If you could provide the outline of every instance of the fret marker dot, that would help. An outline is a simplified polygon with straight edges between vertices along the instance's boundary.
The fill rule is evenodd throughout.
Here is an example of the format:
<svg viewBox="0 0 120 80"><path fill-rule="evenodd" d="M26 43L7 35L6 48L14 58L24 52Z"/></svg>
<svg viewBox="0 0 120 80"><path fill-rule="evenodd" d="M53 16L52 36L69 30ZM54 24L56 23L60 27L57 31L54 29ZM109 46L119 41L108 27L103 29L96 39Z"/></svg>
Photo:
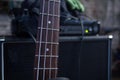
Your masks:
<svg viewBox="0 0 120 80"><path fill-rule="evenodd" d="M46 51L49 51L49 48L47 48Z"/></svg>
<svg viewBox="0 0 120 80"><path fill-rule="evenodd" d="M48 21L49 24L51 24L51 21Z"/></svg>

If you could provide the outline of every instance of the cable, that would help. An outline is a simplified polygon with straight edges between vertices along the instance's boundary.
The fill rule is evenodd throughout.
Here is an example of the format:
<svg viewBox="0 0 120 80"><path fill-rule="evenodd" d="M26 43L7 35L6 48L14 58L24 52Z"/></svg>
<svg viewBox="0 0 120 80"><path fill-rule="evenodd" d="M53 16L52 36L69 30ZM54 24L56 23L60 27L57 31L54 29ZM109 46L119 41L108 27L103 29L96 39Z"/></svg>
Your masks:
<svg viewBox="0 0 120 80"><path fill-rule="evenodd" d="M36 44L37 41L34 35L29 31L27 31L29 35L30 35L33 39Z"/></svg>
<svg viewBox="0 0 120 80"><path fill-rule="evenodd" d="M80 69L81 65L80 62L81 64L81 56L83 51L82 52L83 44L83 39L85 34L84 31L84 23L83 22L81 12L80 14L77 10L76 13L77 14L80 21L82 32L82 36L80 38L80 53L81 55L78 55L78 64L79 68L78 72L80 75L81 69L80 71L81 67ZM79 78L80 80L80 77Z"/></svg>

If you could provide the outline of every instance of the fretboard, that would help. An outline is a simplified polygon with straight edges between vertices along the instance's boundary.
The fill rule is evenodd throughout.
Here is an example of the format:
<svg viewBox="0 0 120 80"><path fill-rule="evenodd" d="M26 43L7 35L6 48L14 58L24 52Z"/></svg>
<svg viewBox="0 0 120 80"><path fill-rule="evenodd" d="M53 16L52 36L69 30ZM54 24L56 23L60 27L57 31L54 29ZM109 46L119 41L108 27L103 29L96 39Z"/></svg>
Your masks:
<svg viewBox="0 0 120 80"><path fill-rule="evenodd" d="M57 66L58 52L58 46L59 42L58 44L59 32L59 25L60 9L60 0L40 0L40 14L38 20L37 38L36 45L35 62L34 65L34 80L47 80L52 78L56 78L57 72L57 68L58 70Z"/></svg>

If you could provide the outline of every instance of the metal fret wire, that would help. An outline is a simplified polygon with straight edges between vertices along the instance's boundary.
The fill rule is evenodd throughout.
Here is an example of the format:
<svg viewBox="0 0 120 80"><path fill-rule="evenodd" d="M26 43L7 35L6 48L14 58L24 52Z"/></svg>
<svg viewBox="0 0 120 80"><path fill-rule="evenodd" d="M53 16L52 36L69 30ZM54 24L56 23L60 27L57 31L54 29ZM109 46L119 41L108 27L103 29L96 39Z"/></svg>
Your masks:
<svg viewBox="0 0 120 80"><path fill-rule="evenodd" d="M45 79L46 74L45 76L46 71L45 73L46 69L45 71L46 65L46 59L47 49L46 51L47 47L47 43L45 43L45 51L44 55L45 55L44 59L44 63L43 67L44 65L43 74L43 80L45 80ZM45 41L47 42L48 38L48 24L49 16L47 14L47 18L46 25L47 23L46 30L46 37L45 35L46 39ZM50 1L48 0L48 6L47 4L48 8L47 7L48 11L47 9L48 12L47 12L49 15L49 9Z"/></svg>
<svg viewBox="0 0 120 80"><path fill-rule="evenodd" d="M46 15L57 17L60 17L60 15L58 15L54 14L56 15L44 13L41 13L39 14Z"/></svg>
<svg viewBox="0 0 120 80"><path fill-rule="evenodd" d="M59 31L59 29L49 28L44 28L38 27L38 29L41 29L46 30L46 29L50 30Z"/></svg>
<svg viewBox="0 0 120 80"><path fill-rule="evenodd" d="M50 56L52 55L46 55L46 57L53 57L51 58L59 57L57 55L53 56L55 55ZM40 58L41 57L45 57L45 55L40 55ZM39 55L35 55L37 58Z"/></svg>
<svg viewBox="0 0 120 80"><path fill-rule="evenodd" d="M40 42L36 41L36 43L42 43L46 44L44 43L51 44L56 44L56 45L60 43L54 42L42 42L44 41Z"/></svg>
<svg viewBox="0 0 120 80"><path fill-rule="evenodd" d="M39 44L39 49L38 53L39 51L38 63L38 67L39 69L40 63L40 57L41 51L40 53L41 49L41 44L40 42ZM41 43L42 39L42 30L41 28L40 34L37 34L41 36L39 36L39 40ZM43 8L40 7L41 10L42 8L42 12L43 14L45 6L44 3L45 5L45 0L43 0ZM37 79L38 80L39 80L39 70L38 68L37 70L37 77L36 75ZM42 14L41 24L41 27L43 27L43 16ZM40 15L39 18L39 22L37 23L40 23ZM40 24L38 25L39 27L40 25ZM39 31L38 30L38 32L39 32Z"/></svg>
<svg viewBox="0 0 120 80"><path fill-rule="evenodd" d="M33 68L35 69L44 70L42 69L49 70L57 70L59 68Z"/></svg>

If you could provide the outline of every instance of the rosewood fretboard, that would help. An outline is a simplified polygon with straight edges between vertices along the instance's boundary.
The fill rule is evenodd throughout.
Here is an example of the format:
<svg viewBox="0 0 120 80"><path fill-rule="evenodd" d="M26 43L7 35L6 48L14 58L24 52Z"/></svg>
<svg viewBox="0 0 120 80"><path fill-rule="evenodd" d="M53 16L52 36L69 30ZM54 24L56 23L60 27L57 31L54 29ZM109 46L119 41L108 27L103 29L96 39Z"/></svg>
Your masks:
<svg viewBox="0 0 120 80"><path fill-rule="evenodd" d="M40 14L38 20L38 29L37 33L36 50L35 56L34 71L34 80L47 80L51 78L55 78L57 74L57 67L58 51L58 46L59 30L59 25L60 9L60 0L40 0Z"/></svg>

